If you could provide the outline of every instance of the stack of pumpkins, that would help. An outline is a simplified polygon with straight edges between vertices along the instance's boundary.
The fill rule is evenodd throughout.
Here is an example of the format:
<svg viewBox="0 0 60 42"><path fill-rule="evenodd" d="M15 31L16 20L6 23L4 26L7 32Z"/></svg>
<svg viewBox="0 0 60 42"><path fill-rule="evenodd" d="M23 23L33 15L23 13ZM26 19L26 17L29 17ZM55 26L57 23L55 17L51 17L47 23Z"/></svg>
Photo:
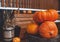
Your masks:
<svg viewBox="0 0 60 42"><path fill-rule="evenodd" d="M46 38L48 39L57 37L58 33L58 29L54 21L58 19L58 15L59 16L57 11L54 9L49 9L46 11L41 11L34 13L33 17L34 23L28 24L27 29L27 33L34 35L38 33L41 37Z"/></svg>

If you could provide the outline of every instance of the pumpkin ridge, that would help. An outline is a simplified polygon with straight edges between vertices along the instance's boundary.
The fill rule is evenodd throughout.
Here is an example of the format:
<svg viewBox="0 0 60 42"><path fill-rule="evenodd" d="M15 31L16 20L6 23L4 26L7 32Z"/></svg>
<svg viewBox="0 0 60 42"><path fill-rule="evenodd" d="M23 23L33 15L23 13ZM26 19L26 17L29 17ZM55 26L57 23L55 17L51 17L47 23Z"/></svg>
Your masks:
<svg viewBox="0 0 60 42"><path fill-rule="evenodd" d="M46 10L46 21L50 20L49 19L49 15Z"/></svg>
<svg viewBox="0 0 60 42"><path fill-rule="evenodd" d="M58 35L58 31L55 30L58 30L56 25L57 24L53 23L51 25L55 27L52 27L56 29L53 29L55 35L56 31ZM54 36L53 34L52 37ZM54 24L55 25L53 25L53 24Z"/></svg>
<svg viewBox="0 0 60 42"><path fill-rule="evenodd" d="M51 16L53 13L52 20L55 21L58 17L58 12L54 9L50 9L47 11L51 13Z"/></svg>
<svg viewBox="0 0 60 42"><path fill-rule="evenodd" d="M54 17L55 15L55 19L54 22L57 18L58 20L59 14L57 13L53 13L55 14Z"/></svg>
<svg viewBox="0 0 60 42"><path fill-rule="evenodd" d="M44 21L44 19L43 15L44 13L43 14L41 10L41 20Z"/></svg>
<svg viewBox="0 0 60 42"><path fill-rule="evenodd" d="M41 16L39 12L38 14L40 15L37 15L37 22L41 21ZM39 16L40 16L40 17L39 18Z"/></svg>
<svg viewBox="0 0 60 42"><path fill-rule="evenodd" d="M41 15L44 22L45 20L46 22L47 15L45 10L43 13L43 10Z"/></svg>
<svg viewBox="0 0 60 42"><path fill-rule="evenodd" d="M42 12L41 10L38 16L38 18L42 23L43 19L42 16Z"/></svg>
<svg viewBox="0 0 60 42"><path fill-rule="evenodd" d="M49 27L48 23L45 24L48 26L49 30L50 30L50 25ZM50 31L48 32L50 34L50 38L52 34Z"/></svg>
<svg viewBox="0 0 60 42"><path fill-rule="evenodd" d="M42 30L42 34L43 38L44 37L46 36L43 36L44 35L46 35L46 32L45 34L46 31L50 39L49 31L46 30L44 30L45 32L43 32ZM48 29L49 30L49 29L46 23L42 24L42 26L40 28L43 29L46 25ZM43 24L45 26L42 28Z"/></svg>
<svg viewBox="0 0 60 42"><path fill-rule="evenodd" d="M48 18L49 19L46 19L51 21L51 15L47 10Z"/></svg>
<svg viewBox="0 0 60 42"><path fill-rule="evenodd" d="M52 34L53 35L51 31L53 30L50 29L51 28L54 28L52 27L50 27L48 24L49 29L50 31L49 33L51 38L52 38ZM50 23L51 26L53 25Z"/></svg>
<svg viewBox="0 0 60 42"><path fill-rule="evenodd" d="M52 21L54 18L53 12L49 11L48 12L50 13L51 17L50 17Z"/></svg>

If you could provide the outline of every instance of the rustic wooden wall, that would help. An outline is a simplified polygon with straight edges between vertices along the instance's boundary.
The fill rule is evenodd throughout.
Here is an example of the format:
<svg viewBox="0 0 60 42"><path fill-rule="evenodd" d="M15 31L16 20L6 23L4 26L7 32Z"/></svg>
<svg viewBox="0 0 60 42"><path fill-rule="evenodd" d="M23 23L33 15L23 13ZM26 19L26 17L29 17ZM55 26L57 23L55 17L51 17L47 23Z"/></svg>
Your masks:
<svg viewBox="0 0 60 42"><path fill-rule="evenodd" d="M50 8L58 9L58 0L40 0L40 8L45 8L49 9Z"/></svg>
<svg viewBox="0 0 60 42"><path fill-rule="evenodd" d="M47 9L51 8L58 9L58 5L59 3L58 2L60 1L56 0L19 0L22 2L19 4L23 5L20 7L31 8L36 8L40 9L38 8ZM23 3L23 1L24 1L24 2Z"/></svg>
<svg viewBox="0 0 60 42"><path fill-rule="evenodd" d="M44 9L48 9L51 8L58 9L59 7L59 0L15 0L11 1L13 0L9 1L7 0L6 4L8 1L9 3L9 5L5 4L9 7L12 7L10 6L15 7L16 7L16 5L22 8L37 8L40 9L38 8L42 9L40 8ZM3 1L5 0L0 0L2 1L2 5L3 5Z"/></svg>

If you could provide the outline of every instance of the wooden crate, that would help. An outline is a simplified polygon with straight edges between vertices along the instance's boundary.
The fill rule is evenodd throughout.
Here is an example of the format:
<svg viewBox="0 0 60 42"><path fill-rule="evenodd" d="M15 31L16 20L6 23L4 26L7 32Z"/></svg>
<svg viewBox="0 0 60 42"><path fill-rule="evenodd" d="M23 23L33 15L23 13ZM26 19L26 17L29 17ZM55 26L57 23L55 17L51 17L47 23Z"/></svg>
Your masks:
<svg viewBox="0 0 60 42"><path fill-rule="evenodd" d="M32 16L33 18L33 14L18 14L20 15L15 14L15 20L16 18L15 22L16 20L16 25L21 26L23 29L23 27L26 28L26 25L32 22L33 20Z"/></svg>
<svg viewBox="0 0 60 42"><path fill-rule="evenodd" d="M19 32L20 31L19 35L18 33L15 34L18 34L17 36L21 36L20 37L22 40L25 36L26 30L28 24L33 22L33 17L32 19L33 15L34 14L15 14L15 21L16 25L20 27L20 28ZM18 31L16 28L16 32Z"/></svg>

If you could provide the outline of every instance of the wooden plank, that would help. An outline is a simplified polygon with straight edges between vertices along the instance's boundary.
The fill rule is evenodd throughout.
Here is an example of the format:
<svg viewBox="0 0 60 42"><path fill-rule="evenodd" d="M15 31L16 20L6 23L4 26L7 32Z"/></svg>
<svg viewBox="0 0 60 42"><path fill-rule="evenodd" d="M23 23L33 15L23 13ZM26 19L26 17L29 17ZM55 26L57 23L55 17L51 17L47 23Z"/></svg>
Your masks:
<svg viewBox="0 0 60 42"><path fill-rule="evenodd" d="M34 19L32 18L16 18L16 20L17 22L22 21L32 21Z"/></svg>
<svg viewBox="0 0 60 42"><path fill-rule="evenodd" d="M6 0L5 5L6 7L10 6L8 4L8 0Z"/></svg>
<svg viewBox="0 0 60 42"><path fill-rule="evenodd" d="M13 0L10 0L10 7L13 7Z"/></svg>
<svg viewBox="0 0 60 42"><path fill-rule="evenodd" d="M51 8L56 9L58 9L58 0L41 0L37 3L41 3L39 4L41 9L53 9Z"/></svg>
<svg viewBox="0 0 60 42"><path fill-rule="evenodd" d="M22 17L26 18L33 17L33 14L18 14L20 15L15 14L15 17L22 18Z"/></svg>
<svg viewBox="0 0 60 42"><path fill-rule="evenodd" d="M28 24L32 23L32 21L24 21L22 22L16 22L16 25L21 27L22 28L26 28Z"/></svg>
<svg viewBox="0 0 60 42"><path fill-rule="evenodd" d="M16 7L18 7L18 0L16 0Z"/></svg>
<svg viewBox="0 0 60 42"><path fill-rule="evenodd" d="M32 23L32 21L23 21L19 22L16 22L16 25L27 24Z"/></svg>
<svg viewBox="0 0 60 42"><path fill-rule="evenodd" d="M4 0L1 0L1 6L4 7Z"/></svg>
<svg viewBox="0 0 60 42"><path fill-rule="evenodd" d="M13 6L16 7L16 0L12 0L14 1Z"/></svg>

